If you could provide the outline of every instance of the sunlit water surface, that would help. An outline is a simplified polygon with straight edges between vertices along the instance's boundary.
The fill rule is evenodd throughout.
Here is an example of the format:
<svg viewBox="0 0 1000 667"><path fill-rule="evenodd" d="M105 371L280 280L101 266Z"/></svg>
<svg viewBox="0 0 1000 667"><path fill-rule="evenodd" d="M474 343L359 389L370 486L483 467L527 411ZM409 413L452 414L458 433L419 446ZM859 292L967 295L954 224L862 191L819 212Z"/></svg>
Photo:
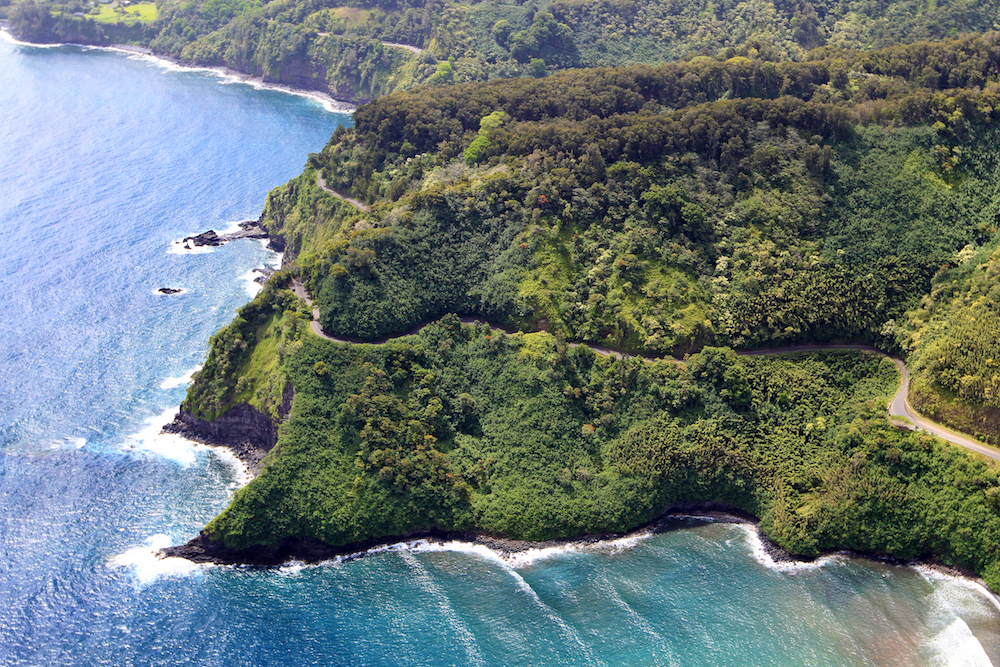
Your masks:
<svg viewBox="0 0 1000 667"><path fill-rule="evenodd" d="M36 48L0 41L0 432L0 664L7 665L980 665L1000 664L1000 614L994 601L973 586L925 571L838 559L795 568L778 568L763 556L753 532L744 526L708 524L592 548L540 551L508 562L485 550L460 545L399 547L349 562L266 571L204 566L153 558L153 548L189 539L226 504L243 475L231 456L156 433L184 394L188 376L206 354L208 339L252 293L251 270L278 259L258 242L243 241L204 253L179 253L173 243L184 236L257 216L267 191L299 173L308 153L319 151L337 125L350 120L305 97L252 88L207 72L184 71L125 54L74 47ZM170 298L155 294L163 286L186 290Z"/></svg>

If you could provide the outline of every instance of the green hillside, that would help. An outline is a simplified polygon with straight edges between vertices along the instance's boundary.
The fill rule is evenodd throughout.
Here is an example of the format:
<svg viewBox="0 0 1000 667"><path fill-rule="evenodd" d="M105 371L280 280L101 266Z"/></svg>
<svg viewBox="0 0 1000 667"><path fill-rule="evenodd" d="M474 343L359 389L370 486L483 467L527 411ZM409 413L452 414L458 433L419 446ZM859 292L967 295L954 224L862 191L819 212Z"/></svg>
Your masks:
<svg viewBox="0 0 1000 667"><path fill-rule="evenodd" d="M708 55L667 65L564 71L547 77L426 87L381 98L358 109L353 129L338 129L322 152L310 156L303 174L269 194L261 221L286 247L286 268L219 334L182 407L190 416L213 420L244 403L277 420L290 387L295 399L262 472L205 531L206 541L239 551L292 549L302 539L343 546L421 530L472 530L529 540L628 529L653 519L671 502L713 501L754 513L775 542L802 556L842 547L907 559L933 554L1000 587L1000 481L994 464L946 443L892 427L884 409L898 382L893 364L872 354L834 353L762 358L738 357L729 349L835 341L867 342L911 354L916 391L951 392L964 402L991 401L994 377L975 371L992 365L993 255L997 242L998 154L993 110L1000 98L998 36L989 34L858 53L826 50L800 63ZM378 345L333 343L309 331L310 309L287 288L296 276L305 282L326 332L369 340L398 335L431 320L420 332ZM605 358L574 340L667 357L659 361ZM454 313L478 316L522 334L460 324ZM976 308L976 326L940 329L965 308ZM964 340L983 338L970 355ZM365 211L337 193L364 201Z"/></svg>
<svg viewBox="0 0 1000 667"><path fill-rule="evenodd" d="M159 0L153 23L136 23L129 8L118 23L108 23L105 13L90 14L90 4L79 1L8 0L0 8L0 18L9 18L16 34L30 41L95 43L130 43L151 48L156 53L200 65L226 66L267 80L328 91L342 100L366 100L424 83L446 84L514 77L538 77L567 68L651 64L699 55L760 59L773 62L805 61L815 48L868 49L992 30L1000 10L997 0L983 3L885 0L877 2L691 0L618 0L545 2L417 0L365 0L343 3L333 0ZM423 51L418 53L390 44L405 44Z"/></svg>

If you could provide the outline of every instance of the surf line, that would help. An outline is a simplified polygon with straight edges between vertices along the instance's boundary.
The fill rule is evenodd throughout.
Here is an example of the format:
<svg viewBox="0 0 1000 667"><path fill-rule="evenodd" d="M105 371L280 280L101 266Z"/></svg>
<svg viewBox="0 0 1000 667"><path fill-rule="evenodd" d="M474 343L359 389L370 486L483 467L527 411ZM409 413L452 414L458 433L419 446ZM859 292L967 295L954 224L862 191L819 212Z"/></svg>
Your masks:
<svg viewBox="0 0 1000 667"><path fill-rule="evenodd" d="M11 32L9 26L0 26L0 35L9 42L18 46L49 49L54 48L71 47L83 50L98 50L122 54L131 59L144 61L159 66L168 71L203 73L214 75L221 79L220 84L245 84L257 90L273 91L314 100L330 113L353 114L357 107L351 103L336 99L324 92L264 81L262 77L255 77L227 67L192 65L165 56L156 54L147 48L121 44L111 45L94 45L71 43L37 43L20 40Z"/></svg>

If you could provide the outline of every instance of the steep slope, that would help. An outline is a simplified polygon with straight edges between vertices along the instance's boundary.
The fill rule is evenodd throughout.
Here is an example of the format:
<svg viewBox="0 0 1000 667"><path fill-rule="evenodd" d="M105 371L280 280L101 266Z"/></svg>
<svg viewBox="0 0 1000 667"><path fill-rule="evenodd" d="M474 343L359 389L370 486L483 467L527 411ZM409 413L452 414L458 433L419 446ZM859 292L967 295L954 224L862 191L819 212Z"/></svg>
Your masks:
<svg viewBox="0 0 1000 667"><path fill-rule="evenodd" d="M980 574L1000 589L1000 480L992 462L890 424L884 408L898 381L894 364L875 355L848 352L748 359L711 344L743 346L838 339L897 345L905 318L954 260L996 235L997 162L992 111L999 98L996 35L777 65L744 59L702 59L662 66L565 72L542 79L431 87L383 98L358 110L352 130L338 129L322 153L311 155L303 175L270 193L261 222L286 250L286 268L217 338L183 405L186 413L210 421L244 405L283 421L262 472L182 554L200 558L271 563L293 555L314 559L413 531L476 531L528 540L627 529L651 520L674 501L722 503L759 516L763 530L780 545L803 556L843 547L907 559L932 555ZM339 344L312 333L309 308L288 289L295 274L303 278L327 333L370 339L392 336L441 317L417 333L376 344ZM595 341L623 350L692 355L654 362L601 356L571 340ZM451 313L475 315L523 332L511 334L483 325L465 326ZM287 386L295 389L291 412L280 415Z"/></svg>
<svg viewBox="0 0 1000 667"><path fill-rule="evenodd" d="M914 374L910 400L917 409L937 420L994 444L1000 443L1000 253L998 239L978 251L972 246L965 248L935 276L932 289L908 315L900 329L900 338L908 350Z"/></svg>
<svg viewBox="0 0 1000 667"><path fill-rule="evenodd" d="M352 130L338 130L322 153L311 157L304 175L270 194L263 219L272 233L289 236L326 329L335 334L371 338L396 334L448 312L478 315L515 328L543 328L566 337L627 350L683 354L710 342L740 346L845 339L895 346L892 325L929 290L931 276L967 244L984 243L994 232L991 203L998 194L993 108L998 96L996 35L886 50L843 59L840 54L802 64L707 59L662 66L566 72L547 78L428 88L383 98L357 110ZM315 185L320 171L329 187L369 203L366 213L345 204Z"/></svg>

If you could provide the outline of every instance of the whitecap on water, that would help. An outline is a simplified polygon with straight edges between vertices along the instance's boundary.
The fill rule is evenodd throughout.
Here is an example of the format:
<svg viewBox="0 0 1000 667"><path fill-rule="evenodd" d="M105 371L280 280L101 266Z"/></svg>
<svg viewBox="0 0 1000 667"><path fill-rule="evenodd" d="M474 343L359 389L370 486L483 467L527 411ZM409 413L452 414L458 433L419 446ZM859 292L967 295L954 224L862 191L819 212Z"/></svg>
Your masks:
<svg viewBox="0 0 1000 667"><path fill-rule="evenodd" d="M255 280L263 274L255 270L251 270L239 277L241 281L243 281L248 294L252 297L254 297L263 289L263 285Z"/></svg>
<svg viewBox="0 0 1000 667"><path fill-rule="evenodd" d="M115 568L131 568L139 584L144 585L149 584L163 577L169 577L188 576L202 571L212 565L204 564L197 564L183 558L169 557L164 557L160 554L160 550L175 543L167 534L157 534L148 538L145 545L135 547L115 556L108 561L107 566Z"/></svg>
<svg viewBox="0 0 1000 667"><path fill-rule="evenodd" d="M838 553L821 557L811 561L777 561L768 552L760 536L757 526L744 523L734 523L733 526L744 532L749 547L755 560L768 569L789 574L800 572L820 569L832 565L841 565L846 562L846 558Z"/></svg>
<svg viewBox="0 0 1000 667"><path fill-rule="evenodd" d="M176 434L162 432L163 426L173 420L177 408L170 408L160 414L146 420L146 426L138 432L126 438L125 446L128 450L169 459L185 467L192 465L200 455L211 453L228 465L236 473L231 487L235 489L246 485L253 477L247 466L228 448L205 445L188 439Z"/></svg>
<svg viewBox="0 0 1000 667"><path fill-rule="evenodd" d="M929 658L929 664L938 667L993 667L993 664L981 644L974 635L966 622L961 617L956 617L948 625L928 642L926 646L932 654Z"/></svg>
<svg viewBox="0 0 1000 667"><path fill-rule="evenodd" d="M12 44L43 49L59 48L62 47L67 46L67 44L58 43L54 44L36 44L19 40L10 33L8 29L4 28L0 28L0 37Z"/></svg>
<svg viewBox="0 0 1000 667"><path fill-rule="evenodd" d="M206 254L214 251L214 247L205 245L203 246L194 246L193 244L189 244L182 240L171 241L166 253L179 255L190 254Z"/></svg>
<svg viewBox="0 0 1000 667"><path fill-rule="evenodd" d="M129 58L149 63L169 72L185 72L200 73L217 77L221 85L241 84L249 86L256 90L266 90L279 92L308 99L318 104L329 113L351 114L357 109L354 105L337 100L322 92L301 90L278 84L266 83L260 78L254 77L221 67L209 67L181 65L171 60L147 53L138 53L134 51L113 47L96 47L123 53Z"/></svg>
<svg viewBox="0 0 1000 667"><path fill-rule="evenodd" d="M201 370L203 366L199 364L180 376L166 378L159 383L159 389L168 390L189 384L193 378L193 374Z"/></svg>
<svg viewBox="0 0 1000 667"><path fill-rule="evenodd" d="M483 544L455 540L443 541L422 539L382 545L363 552L364 556L392 552L405 551L417 553L444 552L460 553L474 556L510 569L520 569L529 567L542 561L572 554L588 552L616 555L632 548L652 535L649 531L618 538L593 542L578 542L549 547L532 548L515 552L505 552L493 549Z"/></svg>

